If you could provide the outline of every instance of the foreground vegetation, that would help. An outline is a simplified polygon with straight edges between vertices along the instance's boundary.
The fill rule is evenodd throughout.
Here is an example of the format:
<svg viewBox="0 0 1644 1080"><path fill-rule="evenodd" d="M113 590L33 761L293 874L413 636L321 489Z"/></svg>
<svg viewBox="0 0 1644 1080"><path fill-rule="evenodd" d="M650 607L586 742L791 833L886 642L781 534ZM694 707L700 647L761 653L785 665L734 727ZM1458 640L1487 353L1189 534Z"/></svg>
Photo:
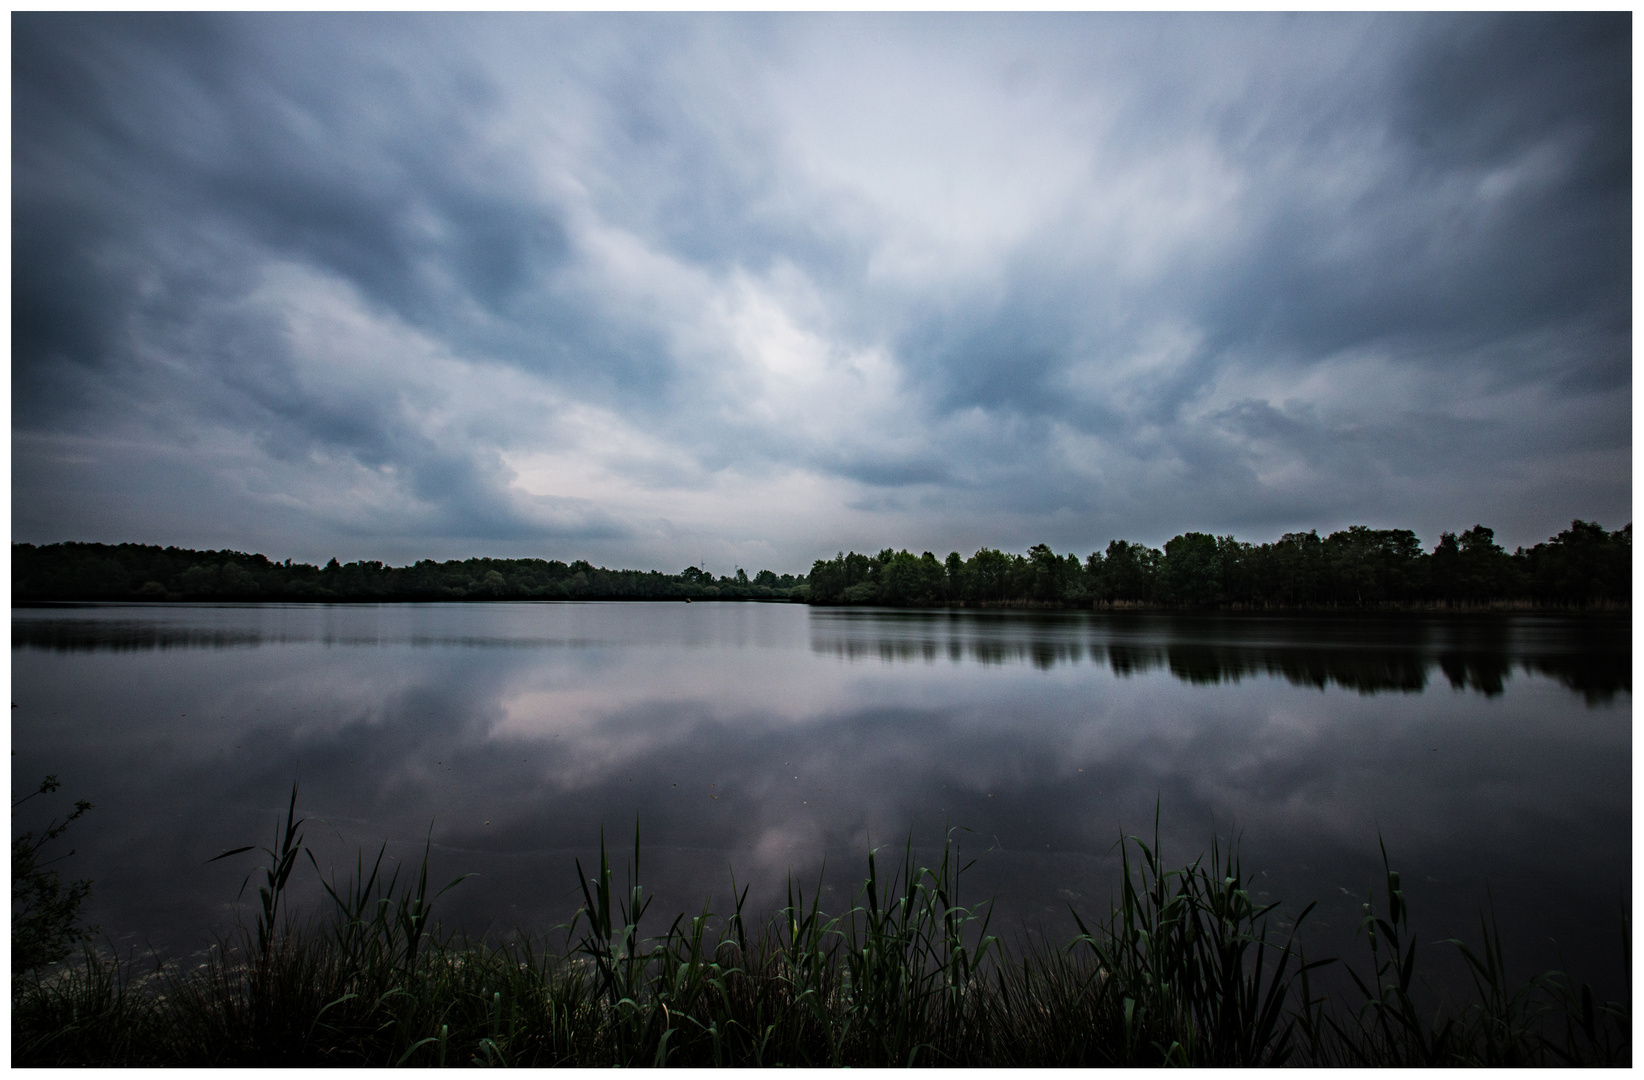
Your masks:
<svg viewBox="0 0 1644 1080"><path fill-rule="evenodd" d="M791 884L787 906L759 927L748 925L739 899L729 917L683 916L649 937L637 834L625 888L618 890L607 852L592 878L578 866L585 901L557 949L529 939L495 946L442 935L432 926L427 860L408 882L361 862L351 880L325 883L333 907L325 918L298 926L282 908L284 892L304 850L293 802L260 875L258 920L192 970L172 965L147 973L86 951L77 966L13 977L13 1065L191 1066L356 1065L967 1065L1630 1065L1630 1003L1596 1003L1589 988L1555 972L1518 986L1508 980L1498 935L1482 919L1480 948L1455 943L1474 978L1473 997L1438 1013L1419 1004L1418 952L1397 872L1388 869L1379 898L1363 907L1364 959L1347 967L1351 1001L1329 1001L1316 982L1335 962L1303 959L1293 933L1308 911L1286 920L1275 905L1256 905L1236 854L1213 844L1209 856L1177 870L1160 862L1157 840L1126 839L1121 893L1104 919L1088 923L1067 946L1013 955L990 930L986 908L961 905L959 852L950 842L933 868L917 864L910 848L888 873L874 852L852 909L831 917Z"/></svg>
<svg viewBox="0 0 1644 1080"><path fill-rule="evenodd" d="M27 831L12 840L12 970L25 971L63 960L75 946L92 939L92 931L79 925L79 913L93 883L86 879L66 884L52 864L67 856L45 858L46 848L64 834L72 824L92 808L91 802L77 800L74 810L61 819L55 818L39 832ZM36 790L12 802L12 811L40 796L55 792L60 786L56 776L47 776Z"/></svg>
<svg viewBox="0 0 1644 1080"><path fill-rule="evenodd" d="M1118 539L1082 560L1037 544L1023 556L984 547L969 558L884 549L876 557L854 552L815 562L808 576L779 575L769 570L716 577L694 566L673 575L539 559L424 560L401 568L370 560L319 567L233 551L202 551L131 544L13 544L14 602L123 600L346 601L624 599L791 600L825 604L1090 606L1102 604L1256 608L1523 605L1568 608L1627 606L1631 595L1631 524L1613 533L1579 519L1546 542L1508 554L1482 524L1457 535L1444 532L1432 551L1425 553L1413 531L1356 526L1330 534L1293 533L1260 545L1194 532L1178 535L1160 550Z"/></svg>

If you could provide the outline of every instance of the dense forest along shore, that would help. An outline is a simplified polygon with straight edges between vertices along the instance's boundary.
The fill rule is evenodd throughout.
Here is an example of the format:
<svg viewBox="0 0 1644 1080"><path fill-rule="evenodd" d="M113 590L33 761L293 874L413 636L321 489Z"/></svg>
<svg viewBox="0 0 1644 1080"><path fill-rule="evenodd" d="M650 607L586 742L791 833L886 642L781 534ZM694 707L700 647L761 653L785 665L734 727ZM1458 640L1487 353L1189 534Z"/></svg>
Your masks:
<svg viewBox="0 0 1644 1080"><path fill-rule="evenodd" d="M1481 524L1458 534L1445 532L1429 553L1412 530L1354 526L1320 537L1316 531L1286 534L1276 542L1256 544L1198 532L1179 534L1159 549L1119 539L1082 559L1039 543L1020 555L984 547L968 558L885 548L876 555L847 552L815 561L808 575L743 570L719 577L693 565L677 574L597 567L583 560L506 559L424 560L400 568L366 560L317 566L235 551L102 543L13 544L13 603L68 601L304 601L337 602L676 599L758 600L877 606L1146 607L1265 610L1486 608L1615 609L1628 607L1631 595L1631 525L1612 532L1580 519L1547 541L1508 553Z"/></svg>

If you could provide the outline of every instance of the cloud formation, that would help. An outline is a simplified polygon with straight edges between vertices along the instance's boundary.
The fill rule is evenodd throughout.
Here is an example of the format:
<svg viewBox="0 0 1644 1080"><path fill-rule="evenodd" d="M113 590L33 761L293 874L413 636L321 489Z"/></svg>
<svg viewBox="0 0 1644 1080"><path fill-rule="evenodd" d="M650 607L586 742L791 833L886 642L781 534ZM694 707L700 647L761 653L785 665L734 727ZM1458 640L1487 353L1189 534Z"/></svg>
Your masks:
<svg viewBox="0 0 1644 1080"><path fill-rule="evenodd" d="M1295 527L1412 526L1425 538L1483 521L1510 545L1541 540L1579 515L1616 528L1630 519L1631 18L1628 14L1482 16L767 16L18 14L13 21L13 539L100 539L233 547L305 559L532 554L635 566L800 569L841 547L1097 549L1116 535L1156 543L1189 528L1267 540Z"/></svg>

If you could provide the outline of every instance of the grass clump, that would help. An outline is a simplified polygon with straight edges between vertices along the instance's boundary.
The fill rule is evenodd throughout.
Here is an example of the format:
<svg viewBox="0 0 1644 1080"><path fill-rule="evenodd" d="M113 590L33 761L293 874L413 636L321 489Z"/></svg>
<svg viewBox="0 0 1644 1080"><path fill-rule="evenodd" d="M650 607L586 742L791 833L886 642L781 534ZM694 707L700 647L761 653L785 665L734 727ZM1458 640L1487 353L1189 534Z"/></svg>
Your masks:
<svg viewBox="0 0 1644 1080"><path fill-rule="evenodd" d="M967 908L957 891L964 869L952 832L935 865L921 865L910 846L887 868L875 850L850 910L831 916L791 881L785 907L755 927L744 914L745 888L728 914L679 915L660 934L642 930L651 900L639 882L639 834L620 890L603 839L597 873L579 873L584 899L557 948L536 937L496 944L441 933L432 923L427 854L410 880L383 873L383 851L344 882L324 880L330 912L298 923L280 904L302 846L294 798L262 869L258 923L223 941L192 971L171 964L143 974L86 949L78 964L14 984L13 1065L1016 1066L1155 1065L1630 1064L1630 1003L1595 1004L1590 990L1554 972L1516 988L1507 981L1498 934L1486 923L1481 950L1456 943L1475 978L1476 1000L1447 1016L1417 1007L1416 948L1396 871L1387 870L1386 911L1364 910L1370 967L1350 970L1356 1002L1337 1005L1315 991L1314 978L1331 960L1305 960L1294 933L1309 911L1282 923L1275 904L1256 904L1235 851L1213 843L1208 857L1172 870L1160 858L1157 839L1125 838L1120 894L1103 919L1079 922L1080 935L1065 945L1012 954L989 928L989 903Z"/></svg>
<svg viewBox="0 0 1644 1080"><path fill-rule="evenodd" d="M43 848L66 832L69 826L92 808L91 802L77 801L74 810L61 820L54 819L37 834L30 830L12 840L12 970L17 976L65 959L77 944L90 940L93 931L78 925L82 907L92 885L88 879L65 884L51 864L74 854L72 850L54 859L42 859ZM12 803L13 811L36 797L54 792L61 786L55 775L46 777L35 791Z"/></svg>

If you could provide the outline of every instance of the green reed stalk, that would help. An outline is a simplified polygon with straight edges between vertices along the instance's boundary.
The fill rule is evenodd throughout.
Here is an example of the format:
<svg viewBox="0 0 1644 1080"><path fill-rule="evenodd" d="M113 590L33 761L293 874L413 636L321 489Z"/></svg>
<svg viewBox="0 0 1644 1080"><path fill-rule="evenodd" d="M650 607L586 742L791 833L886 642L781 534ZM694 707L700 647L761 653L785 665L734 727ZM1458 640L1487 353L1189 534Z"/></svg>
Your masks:
<svg viewBox="0 0 1644 1080"><path fill-rule="evenodd" d="M1122 882L1104 920L1077 919L1081 934L1062 948L1037 946L1016 957L989 930L991 902L973 910L960 903L960 881L967 869L951 829L934 866L917 860L910 841L888 873L875 849L851 908L833 917L790 878L786 905L761 926L751 926L733 876L732 913L679 916L655 937L640 931L652 899L641 886L638 827L624 891L617 889L603 834L597 875L579 874L583 900L558 949L526 936L497 945L444 935L431 920L435 901L428 888L429 843L415 875L383 874L384 847L367 870L360 855L350 880L320 879L332 906L327 918L294 925L281 900L302 843L294 792L265 868L257 927L223 942L195 969L170 964L146 975L87 950L77 966L19 981L14 991L14 1064L274 1066L279 1065L1018 1066L1355 1064L1629 1064L1631 1001L1596 1003L1590 988L1556 972L1514 985L1493 918L1481 922L1481 948L1454 942L1473 977L1474 999L1457 1013L1428 1015L1417 1005L1418 954L1398 876L1384 856L1385 899L1365 905L1362 922L1370 967L1345 969L1361 1001L1345 1013L1313 993L1312 976L1330 960L1305 960L1295 936L1311 904L1274 940L1278 904L1256 904L1235 849L1213 839L1208 854L1181 868L1164 862L1157 836L1121 840Z"/></svg>

